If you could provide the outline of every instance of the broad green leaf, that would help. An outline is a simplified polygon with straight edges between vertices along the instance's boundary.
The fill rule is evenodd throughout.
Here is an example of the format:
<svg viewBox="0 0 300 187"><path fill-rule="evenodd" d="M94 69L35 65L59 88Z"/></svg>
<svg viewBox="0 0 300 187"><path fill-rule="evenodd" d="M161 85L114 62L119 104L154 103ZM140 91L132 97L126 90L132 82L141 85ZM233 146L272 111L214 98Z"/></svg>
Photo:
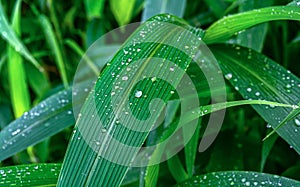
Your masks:
<svg viewBox="0 0 300 187"><path fill-rule="evenodd" d="M56 184L61 167L61 164L32 164L28 165L21 165L5 167L0 167L0 186L26 186L30 187L35 186L56 186Z"/></svg>
<svg viewBox="0 0 300 187"><path fill-rule="evenodd" d="M293 110L297 108L296 104L300 102L300 79L284 68L266 57L250 49L247 49L239 46L227 45L217 45L210 48L214 53L218 61L225 76L240 94L246 99L270 100L281 103L292 105L292 109L280 107L268 106L262 106L256 105L252 107L262 116L262 118L274 128ZM300 147L299 143L300 139L299 132L299 126L297 123L298 118L289 122L276 132L295 149L300 154Z"/></svg>
<svg viewBox="0 0 300 187"><path fill-rule="evenodd" d="M223 18L216 22L207 29L203 40L208 44L211 43L217 43L227 39L234 35L243 30L264 22L279 20L300 20L300 7L292 6L273 6L275 7L270 7L253 10L228 16Z"/></svg>
<svg viewBox="0 0 300 187"><path fill-rule="evenodd" d="M9 83L10 87L10 91L14 115L17 118L21 116L25 111L29 110L30 106L30 99L25 70L25 69L22 58L18 52L10 46L7 46L8 60ZM12 16L12 27L17 35L21 35L20 24L21 18L20 11L21 1L19 0L17 1L16 1L14 10Z"/></svg>
<svg viewBox="0 0 300 187"><path fill-rule="evenodd" d="M105 0L96 0L98 1L92 0L84 0L85 7L87 16L89 20L93 19L94 18L101 18L101 17L103 13L103 11Z"/></svg>
<svg viewBox="0 0 300 187"><path fill-rule="evenodd" d="M62 79L62 81L65 87L68 87L68 79L65 64L61 50L55 35L51 25L47 17L43 15L39 15L38 18L44 33L50 48L53 53L55 57L56 62L58 66L59 71Z"/></svg>
<svg viewBox="0 0 300 187"><path fill-rule="evenodd" d="M16 34L9 24L4 14L4 12L1 2L0 5L0 29L1 37L9 43L15 50L21 54L28 60L38 69L41 71L45 71L30 53L23 43L20 40L17 36Z"/></svg>
<svg viewBox="0 0 300 187"><path fill-rule="evenodd" d="M183 21L178 18L167 15L159 15L146 22L139 28L135 32L115 55L101 75L82 108L80 117L77 121L74 132L65 157L62 170L59 179L58 186L75 185L79 186L84 185L116 186L120 185L122 180L125 175L129 165L139 163L132 163L132 159L136 156L153 125L157 122L161 112L164 108L164 104L155 101L148 112L150 101L154 98L159 98L166 102L171 98L173 89L170 85L161 80L160 76L168 76L173 82L175 88L179 83L184 72L173 74L174 68L167 65L167 61L172 61L181 71L186 69L192 59L184 53L172 46L176 43L182 44L180 47L188 46L190 52L196 52L194 47L199 45L199 39L190 39L193 35L198 38L202 35L203 31L192 28ZM151 59L161 58L165 59L164 64L158 65L163 62L160 59L157 66ZM148 74L150 70L158 77L154 78ZM135 126L141 130L130 130L128 127L132 128ZM121 142L126 147L120 147L116 142ZM119 74L125 69L124 75ZM110 102L116 102L114 99L117 99L117 103L113 104ZM133 65L138 62L141 66ZM126 114L126 111L130 112L130 116ZM121 114L125 114L123 120ZM147 158L144 155L139 158ZM114 84L119 85L116 89ZM127 103L128 99L132 104ZM125 113L121 112L124 108ZM143 78L145 76L150 78Z"/></svg>
<svg viewBox="0 0 300 187"><path fill-rule="evenodd" d="M110 6L111 10L117 21L120 27L130 22L131 18L132 18L132 14L135 3L136 0L129 0L131 1L125 0L110 0Z"/></svg>
<svg viewBox="0 0 300 187"><path fill-rule="evenodd" d="M300 185L300 181L298 181L276 175L255 172L243 171L223 171L225 172L220 172L210 173L203 175L199 175L177 185L175 186L182 187L180 186L185 187L195 186L193 187L202 186L223 186L221 187L238 186L242 187L251 186L298 186Z"/></svg>
<svg viewBox="0 0 300 187"><path fill-rule="evenodd" d="M149 18L158 14L168 13L179 17L183 17L185 9L186 4L186 0L146 0L144 10L142 14L142 22L146 21Z"/></svg>

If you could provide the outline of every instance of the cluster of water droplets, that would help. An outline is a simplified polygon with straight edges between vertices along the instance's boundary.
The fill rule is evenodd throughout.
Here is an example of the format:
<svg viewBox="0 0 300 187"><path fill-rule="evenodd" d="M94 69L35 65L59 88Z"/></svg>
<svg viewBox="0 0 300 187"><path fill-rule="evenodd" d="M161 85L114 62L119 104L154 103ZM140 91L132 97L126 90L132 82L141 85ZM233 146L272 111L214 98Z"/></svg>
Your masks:
<svg viewBox="0 0 300 187"><path fill-rule="evenodd" d="M193 178L195 180L181 183L181 184L177 186L202 186L200 185L207 186L252 186L289 186L291 185L288 179L275 175L264 174L253 172L214 172L205 175L197 176Z"/></svg>

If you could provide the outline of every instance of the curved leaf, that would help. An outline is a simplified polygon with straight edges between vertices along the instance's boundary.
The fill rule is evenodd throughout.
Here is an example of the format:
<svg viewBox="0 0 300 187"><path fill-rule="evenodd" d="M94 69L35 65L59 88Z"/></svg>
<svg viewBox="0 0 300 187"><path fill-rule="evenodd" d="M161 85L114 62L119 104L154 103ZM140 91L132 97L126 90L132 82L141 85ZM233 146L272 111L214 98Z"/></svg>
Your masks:
<svg viewBox="0 0 300 187"><path fill-rule="evenodd" d="M275 7L270 7L253 10L228 16L223 18L216 22L207 29L205 35L203 39L207 44L212 43L216 43L227 39L232 36L238 32L251 27L258 24L270 21L279 20L300 20L300 7L292 6L273 6Z"/></svg>
<svg viewBox="0 0 300 187"><path fill-rule="evenodd" d="M37 68L41 71L45 71L30 53L17 36L9 24L4 14L4 12L1 2L0 4L0 33L1 37L9 43L15 50L21 54L28 60Z"/></svg>

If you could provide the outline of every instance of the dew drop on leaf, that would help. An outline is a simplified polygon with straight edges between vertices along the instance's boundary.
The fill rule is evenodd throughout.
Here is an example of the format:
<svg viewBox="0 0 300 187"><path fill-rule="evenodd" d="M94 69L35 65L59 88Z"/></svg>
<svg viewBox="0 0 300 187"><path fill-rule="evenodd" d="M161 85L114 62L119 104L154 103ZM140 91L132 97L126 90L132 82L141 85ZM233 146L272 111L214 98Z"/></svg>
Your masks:
<svg viewBox="0 0 300 187"><path fill-rule="evenodd" d="M225 75L225 77L228 81L229 80L232 78L232 74L230 73L229 73Z"/></svg>
<svg viewBox="0 0 300 187"><path fill-rule="evenodd" d="M294 121L295 125L298 127L300 127L300 120L296 118Z"/></svg>
<svg viewBox="0 0 300 187"><path fill-rule="evenodd" d="M142 91L138 90L137 92L136 90L135 96L136 98L140 98L142 95Z"/></svg>

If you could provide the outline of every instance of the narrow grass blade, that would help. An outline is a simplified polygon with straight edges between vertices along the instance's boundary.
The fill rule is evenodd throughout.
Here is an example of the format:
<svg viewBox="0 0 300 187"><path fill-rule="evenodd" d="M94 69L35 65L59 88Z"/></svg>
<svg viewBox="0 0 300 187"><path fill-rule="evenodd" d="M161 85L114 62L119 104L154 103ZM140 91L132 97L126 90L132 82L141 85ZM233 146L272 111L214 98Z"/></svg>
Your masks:
<svg viewBox="0 0 300 187"><path fill-rule="evenodd" d="M292 6L273 6L275 7L270 7L253 10L228 16L223 18L216 22L207 29L203 40L208 44L211 43L217 43L225 40L243 30L264 22L279 20L300 20L300 7Z"/></svg>
<svg viewBox="0 0 300 187"><path fill-rule="evenodd" d="M41 67L41 66L36 60L30 53L28 50L20 40L9 24L4 14L4 12L1 2L0 4L0 31L2 38L8 42L15 50L21 54L28 60L38 69L41 71L45 70Z"/></svg>
<svg viewBox="0 0 300 187"><path fill-rule="evenodd" d="M110 0L110 6L111 10L117 21L120 27L130 22L131 18L132 18L132 14L133 10L136 0L129 0L131 1L125 0Z"/></svg>
<svg viewBox="0 0 300 187"><path fill-rule="evenodd" d="M98 1L90 0L84 0L84 3L86 11L87 16L89 20L93 19L94 18L101 18L103 11L105 0L96 0Z"/></svg>
<svg viewBox="0 0 300 187"><path fill-rule="evenodd" d="M200 37L204 32L193 28L186 24L183 20L169 15L159 15L146 22L140 27L135 32L124 44L109 63L109 66L104 70L86 101L82 109L64 160L63 167L59 179L58 186L74 185L77 186L85 185L116 186L120 185L130 164L139 164L131 162L145 140L152 125L156 123L164 106L156 102L151 110L151 114L155 107L155 113L151 115L151 120L148 119L149 115L149 107L150 101L154 98L160 98L166 102L172 97L172 89L169 85L151 77L147 74L148 70L154 73L160 72L159 75L167 75L170 79L174 81L173 84L178 84L183 72L179 74L173 74L173 68L165 64L159 65L155 65L148 60L140 62L141 66L138 70L134 68L140 66L130 66L142 59L152 59L155 57L163 58L167 60L177 59L186 59L182 63L176 60L174 63L183 70L187 68L192 59L183 53L175 49L172 42L179 43L184 47L191 41L191 32ZM194 45L198 45L199 39L192 40L191 47L186 47L195 52ZM123 145L130 145L121 148L111 138L112 136L116 140L121 141ZM134 115L127 115L125 111L125 119L122 119L123 109L132 113ZM141 129L137 131L129 130L135 126ZM118 102L115 104L111 103L115 98ZM155 86L159 90L165 90L162 92L157 92ZM119 74L125 69L125 75ZM127 104L133 106L133 108L127 108ZM115 85L121 83L114 91ZM174 40L180 36L179 41ZM136 86L135 82L141 80ZM144 125L137 125L141 123L147 123ZM128 99L132 104L127 103ZM153 42L144 42L149 40ZM164 44L170 42L167 46ZM143 94L148 95L145 98ZM136 119L145 119L140 121ZM176 25L176 29L172 26ZM149 77L149 79L143 77Z"/></svg>
<svg viewBox="0 0 300 187"><path fill-rule="evenodd" d="M24 115L19 118L11 123L0 132L0 148L1 152L0 157L0 161L1 161L25 149L30 146L42 141L47 138L71 125L75 123L73 114L72 112L71 89L64 91L60 92L52 96L45 100L35 107L28 112L25 112Z"/></svg>
<svg viewBox="0 0 300 187"><path fill-rule="evenodd" d="M289 71L266 57L250 49L239 47L241 46L225 45L218 45L210 48L218 60L222 70L228 80L242 96L246 99L270 100L281 103L285 103L291 105L291 109L284 107L275 107L271 103L270 106L262 106L256 105L252 107L262 116L262 118L274 128L297 106L296 104L300 102L300 79ZM299 132L299 127L295 121L291 121L276 132L295 149L300 154L300 148L299 143L300 139Z"/></svg>
<svg viewBox="0 0 300 187"><path fill-rule="evenodd" d="M58 43L55 35L51 25L47 17L43 15L39 15L39 17L38 18L44 33L49 45L49 46L55 57L56 62L58 66L62 81L65 87L68 87L68 78L64 60L63 59L63 55L60 48L59 43Z"/></svg>
<svg viewBox="0 0 300 187"><path fill-rule="evenodd" d="M300 182L295 180L275 175L268 174L255 172L243 171L222 171L224 172L207 173L209 174L201 175L197 176L190 179L175 186L178 186L176 187L205 186L220 186L224 187L235 186L245 187L250 186L299 186Z"/></svg>
<svg viewBox="0 0 300 187"><path fill-rule="evenodd" d="M278 125L279 126L277 126L262 140L264 141L276 132L280 128L288 122L295 119L296 120L296 121L299 119L296 119L295 118L300 115L300 109L298 105L296 109L296 106L295 109L288 114ZM295 122L296 124L297 125L298 125L297 122Z"/></svg>
<svg viewBox="0 0 300 187"><path fill-rule="evenodd" d="M17 51L10 46L7 46L8 60L8 68L9 76L10 90L13 108L15 117L17 118L21 116L25 111L29 110L30 106L30 99L25 70L22 58ZM12 16L12 27L17 35L21 35L20 26L20 11L21 1L19 0L17 1L16 1L14 10Z"/></svg>
<svg viewBox="0 0 300 187"><path fill-rule="evenodd" d="M179 155L176 155L171 158L167 160L167 162L169 170L174 178L178 183L183 181L187 179L188 177L188 175L185 170L178 156Z"/></svg>
<svg viewBox="0 0 300 187"><path fill-rule="evenodd" d="M263 142L261 154L261 158L260 171L262 172L265 166L265 164L270 153L276 141L279 137L278 135L274 135Z"/></svg>
<svg viewBox="0 0 300 187"><path fill-rule="evenodd" d="M183 17L183 16L185 9L186 4L186 0L146 0L144 10L142 14L142 22L146 21L149 18L158 14L168 13L179 17Z"/></svg>
<svg viewBox="0 0 300 187"><path fill-rule="evenodd" d="M0 170L0 186L56 186L56 184L61 167L61 164L33 164L29 165L22 165L5 167L1 167Z"/></svg>

